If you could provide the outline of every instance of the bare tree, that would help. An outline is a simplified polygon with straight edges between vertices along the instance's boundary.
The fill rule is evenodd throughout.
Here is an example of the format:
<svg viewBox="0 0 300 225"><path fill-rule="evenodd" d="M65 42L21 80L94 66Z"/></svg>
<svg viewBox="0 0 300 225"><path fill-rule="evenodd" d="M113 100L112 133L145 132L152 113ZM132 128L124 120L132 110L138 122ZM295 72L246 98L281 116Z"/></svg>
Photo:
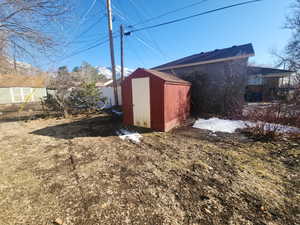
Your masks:
<svg viewBox="0 0 300 225"><path fill-rule="evenodd" d="M103 76L99 75L97 69L87 62L82 62L80 67L76 67L74 71L73 69L73 73L72 71L73 76L77 78L79 82L80 81L84 81L89 83L96 82L100 80L100 78L103 78Z"/></svg>
<svg viewBox="0 0 300 225"><path fill-rule="evenodd" d="M49 81L48 87L49 86L55 89L55 93L52 97L52 95L48 95L48 98L45 100L44 105L46 105L49 109L53 111L60 112L67 118L69 115L69 110L70 112L68 101L69 94L72 88L77 86L78 85L74 78L73 78L71 73L69 72L67 66L63 66L58 68L58 70L55 74Z"/></svg>
<svg viewBox="0 0 300 225"><path fill-rule="evenodd" d="M246 70L247 66L247 62L243 60L237 60L235 61L230 61L219 64L215 66L216 70L207 69L207 72L198 72L202 70L200 69L190 73L186 73L180 77L191 82L192 84L191 94L192 100L192 111L195 115L204 114L210 114L226 116L237 116L241 114L243 109L245 88L247 81Z"/></svg>
<svg viewBox="0 0 300 225"><path fill-rule="evenodd" d="M283 54L273 53L277 56L278 62L278 66L283 66L288 69L295 71L296 71L296 73L293 85L294 91L293 98L291 99L291 103L296 104L299 111L300 109L300 0L295 0L295 2L292 6L293 14L292 12L290 16L288 16L286 21L285 28L290 30L292 33L292 37L288 43Z"/></svg>
<svg viewBox="0 0 300 225"><path fill-rule="evenodd" d="M45 54L59 44L59 36L57 31L58 29L58 25L62 25L66 19L70 10L69 0L0 0L0 44L1 46L0 55L7 58L6 61L10 62L16 57L28 57L33 58L38 54L42 53Z"/></svg>
<svg viewBox="0 0 300 225"><path fill-rule="evenodd" d="M68 117L70 113L72 114L85 111L92 112L99 110L103 107L107 99L103 97L102 93L98 87L97 89L96 83L98 74L97 70L88 63L84 61L81 66L76 68L76 71L70 72L66 66L62 66L57 69L59 70L55 72L49 81L49 86L55 90L52 94L47 96L47 97L43 102L43 104L48 111L52 111L64 116L64 117Z"/></svg>

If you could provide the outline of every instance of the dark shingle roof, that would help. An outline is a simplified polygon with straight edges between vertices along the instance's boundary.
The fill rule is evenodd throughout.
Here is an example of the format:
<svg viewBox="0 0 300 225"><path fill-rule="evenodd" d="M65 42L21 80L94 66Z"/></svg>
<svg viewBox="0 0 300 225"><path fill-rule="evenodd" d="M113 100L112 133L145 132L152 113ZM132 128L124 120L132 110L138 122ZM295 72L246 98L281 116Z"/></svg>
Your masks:
<svg viewBox="0 0 300 225"><path fill-rule="evenodd" d="M278 69L272 68L261 67L253 66L249 66L247 69L247 74L250 75L265 75L263 76L270 75L274 75L279 74L277 75L284 74L293 73L293 71L287 70Z"/></svg>
<svg viewBox="0 0 300 225"><path fill-rule="evenodd" d="M215 51L206 52L202 52L198 54L193 55L164 64L153 68L154 69L177 66L194 63L206 62L207 61L224 59L234 57L240 56L244 56L246 57L250 55L255 55L253 47L251 43L247 44L238 46L233 46L229 48L219 49L213 50Z"/></svg>
<svg viewBox="0 0 300 225"><path fill-rule="evenodd" d="M150 70L144 69L145 71L154 75L155 76L156 76L165 81L175 83L188 84L189 86L190 82L186 81L175 76L171 74L167 73L154 70Z"/></svg>

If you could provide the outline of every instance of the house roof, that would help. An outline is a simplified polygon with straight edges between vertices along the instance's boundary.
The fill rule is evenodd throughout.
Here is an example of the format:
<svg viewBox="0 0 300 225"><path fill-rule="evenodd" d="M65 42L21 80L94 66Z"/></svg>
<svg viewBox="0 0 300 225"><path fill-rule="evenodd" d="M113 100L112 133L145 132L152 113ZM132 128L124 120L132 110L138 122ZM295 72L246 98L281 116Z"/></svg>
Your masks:
<svg viewBox="0 0 300 225"><path fill-rule="evenodd" d="M184 80L177 77L173 75L168 73L162 72L156 70L152 70L142 69L149 73L167 82L177 83L186 84L190 85L190 82Z"/></svg>
<svg viewBox="0 0 300 225"><path fill-rule="evenodd" d="M255 75L272 76L277 75L281 76L288 75L292 73L293 73L293 71L287 70L278 69L274 68L261 67L253 66L249 66L247 69L247 74L250 75Z"/></svg>
<svg viewBox="0 0 300 225"><path fill-rule="evenodd" d="M101 80L103 81L99 81L96 83L96 87L103 87L108 86L114 81L112 80Z"/></svg>
<svg viewBox="0 0 300 225"><path fill-rule="evenodd" d="M37 76L21 75L17 75L5 74L1 75L0 73L0 88L17 87L26 87L41 88L46 87L46 80L44 76Z"/></svg>
<svg viewBox="0 0 300 225"><path fill-rule="evenodd" d="M105 86L106 87L113 87L113 80L111 80L107 82ZM121 83L121 78L117 79L116 83L117 81L117 86L120 86L122 82Z"/></svg>
<svg viewBox="0 0 300 225"><path fill-rule="evenodd" d="M180 67L193 66L191 65L203 64L212 63L216 62L229 60L237 58L243 58L247 57L254 56L255 53L253 47L251 43L247 44L238 46L233 46L229 48L219 49L215 49L217 50L207 52L203 52L182 58L162 65L152 68L155 69L164 69Z"/></svg>

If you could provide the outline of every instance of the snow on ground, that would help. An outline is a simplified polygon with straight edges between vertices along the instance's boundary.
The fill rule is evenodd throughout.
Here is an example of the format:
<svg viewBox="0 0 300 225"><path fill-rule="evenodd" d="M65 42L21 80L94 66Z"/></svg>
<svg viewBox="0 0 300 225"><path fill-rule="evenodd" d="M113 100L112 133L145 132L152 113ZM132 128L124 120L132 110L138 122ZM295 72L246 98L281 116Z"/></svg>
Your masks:
<svg viewBox="0 0 300 225"><path fill-rule="evenodd" d="M206 120L204 119L199 119L194 123L193 127L196 128L209 130L215 132L221 132L234 133L236 129L242 128L246 128L246 124L241 121L226 120L217 118L211 118Z"/></svg>
<svg viewBox="0 0 300 225"><path fill-rule="evenodd" d="M233 133L238 129L242 129L248 127L253 127L257 124L252 122L247 121L235 120L228 120L216 118L211 118L206 120L204 119L199 119L195 122L193 126L194 128L203 129L209 130L215 132L220 132ZM270 130L276 128L277 132L282 133L300 133L300 129L298 128L292 127L276 124L267 123L265 127L265 129Z"/></svg>
<svg viewBox="0 0 300 225"><path fill-rule="evenodd" d="M123 140L126 140L127 139L132 141L136 143L139 143L140 142L140 138L142 138L142 137L139 133L135 132L132 132L125 129L121 129L116 132L119 137Z"/></svg>

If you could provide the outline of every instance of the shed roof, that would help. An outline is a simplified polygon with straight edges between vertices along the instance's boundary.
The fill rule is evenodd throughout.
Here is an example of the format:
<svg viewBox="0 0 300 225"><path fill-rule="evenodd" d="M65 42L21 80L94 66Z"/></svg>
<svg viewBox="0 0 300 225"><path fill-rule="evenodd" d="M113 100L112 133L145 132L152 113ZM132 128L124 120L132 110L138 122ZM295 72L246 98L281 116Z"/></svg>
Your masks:
<svg viewBox="0 0 300 225"><path fill-rule="evenodd" d="M37 76L21 75L3 74L4 75L0 75L0 88L17 87L26 87L41 88L46 87L46 80L44 76Z"/></svg>
<svg viewBox="0 0 300 225"><path fill-rule="evenodd" d="M142 69L145 71L167 82L177 83L186 84L190 85L190 82L184 80L177 77L173 75L168 73L162 72L156 70L152 70Z"/></svg>
<svg viewBox="0 0 300 225"><path fill-rule="evenodd" d="M293 73L293 71L280 69L272 68L263 67L253 66L249 66L247 69L247 74L250 75L261 75L265 76L272 75L288 75L292 73Z"/></svg>
<svg viewBox="0 0 300 225"><path fill-rule="evenodd" d="M238 57L240 58L253 56L255 53L253 47L251 43L247 44L237 46L233 46L229 48L219 49L215 49L217 50L207 52L203 52L182 58L162 65L152 68L155 69L159 69L177 67L183 67L188 66L191 64L195 64L199 63L203 64L221 61L229 60Z"/></svg>

